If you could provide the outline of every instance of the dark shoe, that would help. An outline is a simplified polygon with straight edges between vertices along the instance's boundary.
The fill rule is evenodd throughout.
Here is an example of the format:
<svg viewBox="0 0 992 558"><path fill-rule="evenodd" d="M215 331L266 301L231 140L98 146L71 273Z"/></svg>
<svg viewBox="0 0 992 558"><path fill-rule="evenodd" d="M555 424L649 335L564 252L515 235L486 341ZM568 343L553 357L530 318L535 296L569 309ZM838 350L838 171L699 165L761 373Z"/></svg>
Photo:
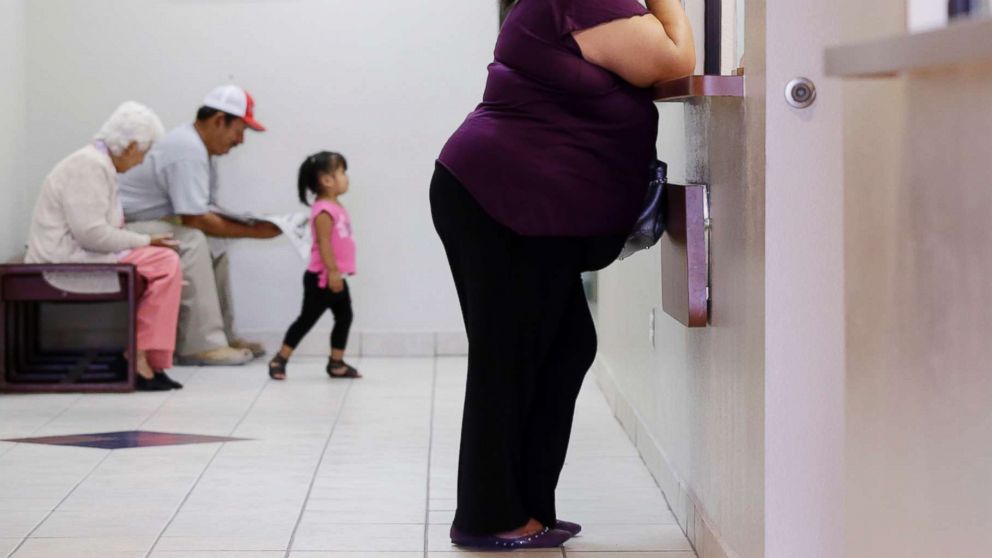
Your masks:
<svg viewBox="0 0 992 558"><path fill-rule="evenodd" d="M581 532L582 528L579 524L562 520L558 520L555 525L554 529L562 530L568 532L573 536L577 535Z"/></svg>
<svg viewBox="0 0 992 558"><path fill-rule="evenodd" d="M326 373L333 378L361 378L362 376L355 368L349 365L342 360L329 359L326 369ZM332 371L337 369L337 372Z"/></svg>
<svg viewBox="0 0 992 558"><path fill-rule="evenodd" d="M271 379L278 380L285 380L287 375L286 370L287 359L278 354L276 354L270 361L268 364L269 369L268 373Z"/></svg>
<svg viewBox="0 0 992 558"><path fill-rule="evenodd" d="M452 543L458 546L492 550L509 550L547 548L554 548L559 547L573 536L569 532L558 529L553 529L546 527L542 530L532 535L511 538L497 537L493 535L476 536L464 534L452 525L449 533Z"/></svg>
<svg viewBox="0 0 992 558"><path fill-rule="evenodd" d="M183 385L170 377L163 371L157 371L155 374L155 378L165 382L167 384L173 389L182 389Z"/></svg>
<svg viewBox="0 0 992 558"><path fill-rule="evenodd" d="M159 377L161 375L155 374L152 379L147 379L142 376L137 375L135 382L135 389L138 391L167 391L173 389L171 385L167 383Z"/></svg>

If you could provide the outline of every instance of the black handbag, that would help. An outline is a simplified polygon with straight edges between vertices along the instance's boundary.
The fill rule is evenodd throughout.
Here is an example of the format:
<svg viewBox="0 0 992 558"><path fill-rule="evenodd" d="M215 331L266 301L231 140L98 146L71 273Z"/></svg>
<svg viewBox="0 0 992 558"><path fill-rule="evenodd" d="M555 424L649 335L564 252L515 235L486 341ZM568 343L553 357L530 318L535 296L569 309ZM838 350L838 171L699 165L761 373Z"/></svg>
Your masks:
<svg viewBox="0 0 992 558"><path fill-rule="evenodd" d="M622 260L639 251L650 248L658 242L665 230L665 187L667 183L667 164L659 160L652 163L646 195L644 204L618 258Z"/></svg>

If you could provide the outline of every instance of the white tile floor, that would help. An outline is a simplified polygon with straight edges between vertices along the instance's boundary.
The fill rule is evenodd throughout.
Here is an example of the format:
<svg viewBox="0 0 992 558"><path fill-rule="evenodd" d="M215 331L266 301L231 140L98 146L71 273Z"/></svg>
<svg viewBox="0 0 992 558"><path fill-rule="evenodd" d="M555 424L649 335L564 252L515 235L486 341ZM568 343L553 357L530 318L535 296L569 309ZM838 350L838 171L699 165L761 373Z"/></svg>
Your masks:
<svg viewBox="0 0 992 558"><path fill-rule="evenodd" d="M480 554L457 551L446 537L455 505L455 481L465 362L464 358L366 359L358 362L367 378L355 381L327 379L321 361L298 359L291 364L287 383L269 382L263 362L236 368L176 369L174 375L187 389L160 394L0 396L0 438L103 432L132 429L251 438L229 443L115 450L0 443L0 555L21 558L114 558L163 557L186 558L407 558ZM583 523L585 530L561 551L527 553L534 558L575 557L598 558L693 558L690 548L635 449L615 421L594 382L589 379L581 396L569 458L559 489L560 516Z"/></svg>

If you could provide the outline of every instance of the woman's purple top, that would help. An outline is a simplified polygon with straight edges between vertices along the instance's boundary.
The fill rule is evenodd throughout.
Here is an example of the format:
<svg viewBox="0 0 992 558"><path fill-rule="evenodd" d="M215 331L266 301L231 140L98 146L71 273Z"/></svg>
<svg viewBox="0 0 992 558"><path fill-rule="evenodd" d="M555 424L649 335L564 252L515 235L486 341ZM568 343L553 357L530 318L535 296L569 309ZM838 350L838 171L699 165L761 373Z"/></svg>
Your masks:
<svg viewBox="0 0 992 558"><path fill-rule="evenodd" d="M498 38L482 103L450 138L438 159L467 189L491 217L519 234L530 236L597 236L629 233L643 203L654 153L659 117L649 89L636 88L608 70L584 60L571 33L614 20L649 13L637 0L521 0L511 11Z"/></svg>

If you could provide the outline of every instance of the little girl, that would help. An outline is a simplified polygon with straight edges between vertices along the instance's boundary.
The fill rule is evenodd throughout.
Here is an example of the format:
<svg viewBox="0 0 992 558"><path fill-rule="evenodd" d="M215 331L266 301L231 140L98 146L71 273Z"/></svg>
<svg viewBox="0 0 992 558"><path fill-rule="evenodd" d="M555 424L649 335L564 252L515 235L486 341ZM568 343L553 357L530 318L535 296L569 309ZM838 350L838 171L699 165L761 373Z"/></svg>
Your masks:
<svg viewBox="0 0 992 558"><path fill-rule="evenodd" d="M304 276L304 297L301 314L286 332L282 348L269 364L269 374L272 379L285 380L288 360L299 343L328 308L333 314L335 323L331 336L331 356L325 371L331 378L361 378L359 372L343 360L349 332L353 317L349 289L343 276L355 274L355 249L349 215L337 199L348 191L347 162L341 154L324 151L308 157L300 167L298 186L299 198L303 204L310 205L310 196L314 197L311 214L311 227L314 239L310 263Z"/></svg>

